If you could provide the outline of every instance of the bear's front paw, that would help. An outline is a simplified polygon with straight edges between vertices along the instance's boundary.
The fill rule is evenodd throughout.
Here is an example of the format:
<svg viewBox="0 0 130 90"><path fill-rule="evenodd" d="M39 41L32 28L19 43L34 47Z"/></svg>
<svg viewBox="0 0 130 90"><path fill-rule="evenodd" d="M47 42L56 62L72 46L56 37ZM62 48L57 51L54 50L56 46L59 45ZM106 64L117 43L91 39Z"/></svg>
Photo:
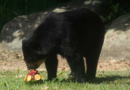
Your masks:
<svg viewBox="0 0 130 90"><path fill-rule="evenodd" d="M75 81L81 83L85 83L86 81L86 79L84 78L75 78Z"/></svg>

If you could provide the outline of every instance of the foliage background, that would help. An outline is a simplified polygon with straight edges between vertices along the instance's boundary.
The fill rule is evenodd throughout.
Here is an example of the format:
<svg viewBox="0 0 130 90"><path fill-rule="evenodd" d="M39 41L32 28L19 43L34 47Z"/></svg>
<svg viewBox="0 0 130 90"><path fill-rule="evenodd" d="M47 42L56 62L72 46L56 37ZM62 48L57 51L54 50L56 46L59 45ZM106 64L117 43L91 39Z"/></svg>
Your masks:
<svg viewBox="0 0 130 90"><path fill-rule="evenodd" d="M2 29L2 28L4 25L5 24L9 21L15 17L22 15L25 15L40 11L41 11L57 6L69 1L72 1L70 0L0 0L0 33ZM108 24L109 23L111 22L119 16L122 15L126 14L130 14L130 1L128 0L107 0L107 5L104 7L107 8L110 12L111 13L107 16L103 18L103 21Z"/></svg>
<svg viewBox="0 0 130 90"><path fill-rule="evenodd" d="M22 15L25 15L40 11L42 11L56 6L61 5L61 4L66 2L71 0L0 0L0 32L2 28L5 23L7 23L7 22L15 17Z"/></svg>

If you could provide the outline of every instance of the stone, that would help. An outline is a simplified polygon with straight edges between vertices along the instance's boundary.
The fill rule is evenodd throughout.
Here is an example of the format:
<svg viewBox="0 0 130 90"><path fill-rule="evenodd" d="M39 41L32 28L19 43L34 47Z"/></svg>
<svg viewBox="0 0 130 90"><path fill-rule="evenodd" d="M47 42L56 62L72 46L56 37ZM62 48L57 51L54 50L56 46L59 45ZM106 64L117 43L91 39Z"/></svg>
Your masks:
<svg viewBox="0 0 130 90"><path fill-rule="evenodd" d="M124 15L122 16L121 16L118 18L111 24L106 33L104 43L101 54L100 59L105 60L130 60L130 15Z"/></svg>

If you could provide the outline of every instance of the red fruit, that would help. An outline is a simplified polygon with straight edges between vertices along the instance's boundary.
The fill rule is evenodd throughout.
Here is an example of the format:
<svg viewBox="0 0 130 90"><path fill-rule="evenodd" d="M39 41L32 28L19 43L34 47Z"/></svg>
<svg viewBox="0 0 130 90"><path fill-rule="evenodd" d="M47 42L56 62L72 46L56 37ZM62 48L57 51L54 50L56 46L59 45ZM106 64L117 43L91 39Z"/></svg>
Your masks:
<svg viewBox="0 0 130 90"><path fill-rule="evenodd" d="M39 72L36 70L30 70L30 74L37 74Z"/></svg>
<svg viewBox="0 0 130 90"><path fill-rule="evenodd" d="M30 70L30 71L25 77L24 81L28 82L33 81L43 80L43 77L39 74L37 70Z"/></svg>

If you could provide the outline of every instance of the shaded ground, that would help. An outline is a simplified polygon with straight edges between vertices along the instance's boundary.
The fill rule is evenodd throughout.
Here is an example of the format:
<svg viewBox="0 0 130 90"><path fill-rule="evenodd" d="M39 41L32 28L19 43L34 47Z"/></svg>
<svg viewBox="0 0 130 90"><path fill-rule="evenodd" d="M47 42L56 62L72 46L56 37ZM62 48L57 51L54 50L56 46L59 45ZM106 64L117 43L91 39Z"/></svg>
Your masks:
<svg viewBox="0 0 130 90"><path fill-rule="evenodd" d="M0 54L0 70L5 70L12 69L10 70L17 69L27 70L25 63L23 59L23 55L20 53L19 53L12 51L13 52L5 51L1 51ZM98 70L104 71L109 70L107 71L121 70L125 70L130 69L130 60L125 61L127 60L99 60L98 66ZM58 54L59 64L58 69L59 71L64 70L69 71L70 69L65 59L63 58L59 55ZM45 64L43 64L37 69L40 71L46 71L45 66Z"/></svg>

